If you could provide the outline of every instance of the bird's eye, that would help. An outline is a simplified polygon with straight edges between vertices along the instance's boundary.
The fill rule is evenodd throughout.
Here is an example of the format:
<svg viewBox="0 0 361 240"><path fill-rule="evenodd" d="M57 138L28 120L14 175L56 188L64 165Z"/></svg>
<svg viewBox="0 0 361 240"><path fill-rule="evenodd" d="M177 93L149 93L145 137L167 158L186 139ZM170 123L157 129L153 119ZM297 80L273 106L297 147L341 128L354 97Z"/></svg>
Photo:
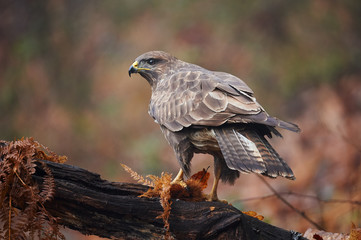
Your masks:
<svg viewBox="0 0 361 240"><path fill-rule="evenodd" d="M152 59L148 59L147 62L148 64L153 65L156 63L156 59L150 58Z"/></svg>

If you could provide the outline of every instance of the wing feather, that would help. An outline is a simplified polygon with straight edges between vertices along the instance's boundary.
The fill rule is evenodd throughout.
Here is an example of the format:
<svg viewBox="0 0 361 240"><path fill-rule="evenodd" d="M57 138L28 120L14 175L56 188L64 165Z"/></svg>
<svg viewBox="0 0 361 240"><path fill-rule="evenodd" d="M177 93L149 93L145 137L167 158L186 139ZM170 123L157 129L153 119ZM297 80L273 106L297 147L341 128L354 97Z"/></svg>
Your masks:
<svg viewBox="0 0 361 240"><path fill-rule="evenodd" d="M214 112L221 112L226 110L228 103L227 95L223 92L215 90L210 92L205 96L203 102L208 108Z"/></svg>
<svg viewBox="0 0 361 240"><path fill-rule="evenodd" d="M225 123L259 123L271 126L276 126L293 131L299 131L297 125L291 124L269 116L253 96L253 91L240 79L230 74L219 72L214 72L198 67L191 71L177 71L171 76L160 80L152 93L149 112L158 123L165 126L172 131L179 131L186 127L194 125L201 126L219 126Z"/></svg>

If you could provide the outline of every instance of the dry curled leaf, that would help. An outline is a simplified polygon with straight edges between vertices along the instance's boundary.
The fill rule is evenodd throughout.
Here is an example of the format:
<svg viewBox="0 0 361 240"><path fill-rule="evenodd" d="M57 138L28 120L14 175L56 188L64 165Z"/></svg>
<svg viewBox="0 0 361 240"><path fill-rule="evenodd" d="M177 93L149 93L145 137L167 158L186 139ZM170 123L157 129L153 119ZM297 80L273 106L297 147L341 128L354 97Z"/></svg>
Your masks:
<svg viewBox="0 0 361 240"><path fill-rule="evenodd" d="M263 217L265 216L259 215L254 211L243 211L241 212L245 214L253 217L256 218L261 221L265 218Z"/></svg>
<svg viewBox="0 0 361 240"><path fill-rule="evenodd" d="M209 178L210 174L204 169L203 170L198 172L193 175L183 184L177 184L179 183L172 184L171 189L171 197L175 199L178 199L186 201L204 201L206 200L206 196L203 192L203 191L207 186L207 182Z"/></svg>
<svg viewBox="0 0 361 240"><path fill-rule="evenodd" d="M203 191L206 187L207 189L207 183L210 176L210 173L206 169L202 169L204 170L198 172L191 176L190 180L195 180L199 182L200 186L202 189Z"/></svg>
<svg viewBox="0 0 361 240"><path fill-rule="evenodd" d="M320 235L316 234L314 234L313 237L313 239L318 240L323 240L323 239Z"/></svg>

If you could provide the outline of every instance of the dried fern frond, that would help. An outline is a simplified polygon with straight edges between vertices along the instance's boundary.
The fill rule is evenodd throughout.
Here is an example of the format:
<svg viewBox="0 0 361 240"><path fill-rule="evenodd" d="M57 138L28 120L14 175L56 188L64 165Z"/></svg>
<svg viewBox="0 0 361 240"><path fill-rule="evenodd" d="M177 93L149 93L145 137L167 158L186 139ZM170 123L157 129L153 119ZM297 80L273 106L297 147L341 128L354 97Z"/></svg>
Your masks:
<svg viewBox="0 0 361 240"><path fill-rule="evenodd" d="M150 179L151 180L153 185L155 185L156 182L161 181L161 178L157 176L153 175L147 175L146 177Z"/></svg>
<svg viewBox="0 0 361 240"><path fill-rule="evenodd" d="M153 175L147 175L146 178L150 179L150 181L146 179L142 176L134 171L129 167L124 164L120 164L131 176L134 179L140 183L153 187L148 189L149 190L138 197L145 197L149 198L158 197L160 198L160 203L164 211L156 218L162 218L166 229L165 239L172 239L169 229L169 218L171 210L171 205L172 203L171 198L173 198L191 201L202 201L206 200L206 196L202 192L207 186L207 182L210 175L205 168L195 174L185 182L184 186L176 183L172 184L172 174L162 172L160 177Z"/></svg>
<svg viewBox="0 0 361 240"><path fill-rule="evenodd" d="M159 177L152 175L148 175L147 177L151 179L153 181L154 187L155 188L150 188L147 192L141 195L140 197L159 197L160 199L160 203L163 209L163 213L156 218L162 218L163 220L166 231L165 239L172 239L172 237L169 230L170 226L169 223L169 219L171 208L171 189L172 183L171 185L172 176L171 174L162 172L161 177Z"/></svg>
<svg viewBox="0 0 361 240"><path fill-rule="evenodd" d="M361 228L357 228L355 224L353 222L351 225L351 229L350 236L349 240L360 240L361 238Z"/></svg>
<svg viewBox="0 0 361 240"><path fill-rule="evenodd" d="M170 199L171 199L171 193L170 191L171 187L171 183L172 177L171 179L171 174L166 173L162 173L160 180L156 183L160 185L159 187L160 189L160 202L162 207L164 211L163 212L158 218L162 218L164 223L164 227L166 228L166 232L165 239L171 239L169 220L170 213L171 209L171 205L172 203Z"/></svg>
<svg viewBox="0 0 361 240"><path fill-rule="evenodd" d="M44 206L45 202L50 200L54 196L55 190L55 185L53 177L50 170L44 162L40 162L46 174L40 190L38 184L34 182L32 175L35 173L36 163L39 163L38 159L42 159L59 162L61 158L39 143L32 138L23 138L16 141L8 142L0 141L0 222L2 223L0 227L0 239L34 239L35 235L39 239L43 240L54 239L64 239L64 237L60 232L57 219L50 214ZM42 148L51 153L51 156L44 153L41 149Z"/></svg>
<svg viewBox="0 0 361 240"><path fill-rule="evenodd" d="M38 143L40 142L35 141L36 145L37 143L39 147L36 150L36 152L34 157L37 158L44 160L46 160L58 163L64 163L67 161L67 157L66 156L62 156L58 155L54 152L52 151L47 147L42 144ZM44 150L48 152L48 154L44 152L44 151L40 149L40 147L44 149Z"/></svg>
<svg viewBox="0 0 361 240"><path fill-rule="evenodd" d="M152 187L155 185L150 181L146 179L141 175L131 169L131 168L124 164L120 164L126 172L128 172L134 180L136 180L138 183Z"/></svg>
<svg viewBox="0 0 361 240"><path fill-rule="evenodd" d="M169 224L169 219L171 207L172 202L170 201L171 197L171 182L172 178L171 174L166 173L162 173L160 177L153 175L147 175L146 178L131 169L131 168L124 164L121 164L124 170L130 174L133 179L140 183L154 188L148 188L148 191L138 197L145 197L149 198L154 197L160 197L160 204L164 210L162 214L156 218L162 218L163 220L166 231L165 239L172 239L169 229L170 225ZM145 179L149 178L150 180Z"/></svg>

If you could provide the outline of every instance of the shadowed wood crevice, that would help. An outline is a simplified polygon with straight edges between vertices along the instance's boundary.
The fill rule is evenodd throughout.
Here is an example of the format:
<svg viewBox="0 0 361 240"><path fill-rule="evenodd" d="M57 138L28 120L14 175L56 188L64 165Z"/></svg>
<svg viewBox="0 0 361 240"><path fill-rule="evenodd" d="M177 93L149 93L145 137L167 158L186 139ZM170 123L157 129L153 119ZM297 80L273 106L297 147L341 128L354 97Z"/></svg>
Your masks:
<svg viewBox="0 0 361 240"><path fill-rule="evenodd" d="M139 184L111 182L101 179L99 175L77 167L45 161L53 173L56 187L53 201L47 202L45 206L52 215L59 218L59 224L78 231L84 234L91 234L109 238L142 239L159 239L165 235L164 223L161 218L157 218L163 211L158 198L143 198L137 197L145 192L149 187ZM291 239L297 234L276 227L244 214L232 206L219 202L190 202L172 199L171 212L169 220L171 235L177 239ZM34 178L37 182L41 183L45 174L39 163ZM293 239L304 239L297 237Z"/></svg>

